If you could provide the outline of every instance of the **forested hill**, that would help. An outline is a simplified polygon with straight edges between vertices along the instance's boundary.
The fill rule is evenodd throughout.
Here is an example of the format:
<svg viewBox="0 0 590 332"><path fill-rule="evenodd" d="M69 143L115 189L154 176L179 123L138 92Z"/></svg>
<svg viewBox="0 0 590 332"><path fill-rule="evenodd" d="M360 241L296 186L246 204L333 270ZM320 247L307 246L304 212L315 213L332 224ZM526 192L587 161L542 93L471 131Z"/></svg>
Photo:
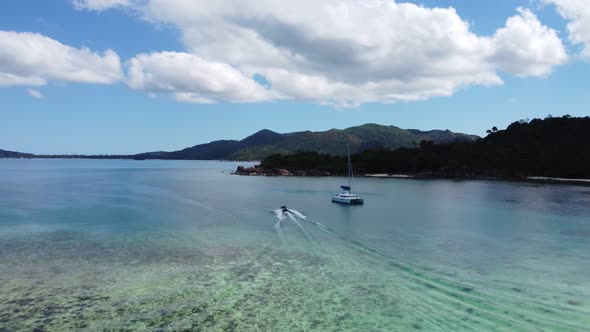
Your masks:
<svg viewBox="0 0 590 332"><path fill-rule="evenodd" d="M30 158L34 157L34 155L26 153L17 152L11 151L1 150L0 148L0 158Z"/></svg>
<svg viewBox="0 0 590 332"><path fill-rule="evenodd" d="M401 173L451 177L487 176L500 177L514 177L537 176L576 178L590 178L590 117L576 118L565 116L557 118L535 119L531 121L521 121L513 123L505 130L490 130L488 136L474 142L456 142L436 145L428 141L422 141L419 148L404 148L396 150L370 150L352 156L356 174L382 173L397 174ZM345 173L346 162L343 157L307 152L288 156L272 155L262 161L261 167L271 169L281 168L293 171L309 169L339 174Z"/></svg>
<svg viewBox="0 0 590 332"><path fill-rule="evenodd" d="M136 159L181 159L204 160L216 159L231 160L260 160L272 154L292 154L298 151L314 151L319 153L335 155L346 155L346 145L350 146L351 152L356 153L372 149L394 149L404 147L417 147L422 140L432 140L435 144L460 141L473 141L480 138L476 136L452 132L447 130L422 131L413 129L407 130L392 126L386 126L375 124L366 124L341 130L336 129L320 132L308 131L282 134L267 130L262 130L240 141L232 140L215 141L210 143L198 145L175 152L164 152L146 153L137 155Z"/></svg>

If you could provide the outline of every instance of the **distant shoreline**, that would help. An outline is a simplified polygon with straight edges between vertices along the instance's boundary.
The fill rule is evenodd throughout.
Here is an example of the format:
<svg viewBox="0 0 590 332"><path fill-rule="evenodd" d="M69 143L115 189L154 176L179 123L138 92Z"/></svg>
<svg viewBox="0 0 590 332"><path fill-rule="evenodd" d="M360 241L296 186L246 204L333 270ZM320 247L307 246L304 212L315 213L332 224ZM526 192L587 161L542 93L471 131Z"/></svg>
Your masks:
<svg viewBox="0 0 590 332"><path fill-rule="evenodd" d="M590 186L590 179L572 179L557 177L549 177L533 176L517 178L481 176L447 176L431 174L396 174L379 173L375 174L363 174L355 175L355 177L360 178L391 179L429 180L451 180L480 181L494 181L513 182L526 183L549 184L563 184L581 186ZM325 172L320 172L316 170L307 170L294 172L284 169L274 169L272 170L255 167L246 168L239 166L237 170L231 173L233 175L246 176L307 177L345 177L345 174L333 174Z"/></svg>
<svg viewBox="0 0 590 332"><path fill-rule="evenodd" d="M572 179L553 177L540 177L536 176L519 178L494 177L476 176L451 177L439 176L408 175L375 176L373 175L362 175L357 177L381 178L400 179L425 180L448 180L489 181L517 182L522 183L552 184L563 184L581 186L590 186L590 179Z"/></svg>
<svg viewBox="0 0 590 332"><path fill-rule="evenodd" d="M528 177L526 178L528 181L544 183L559 183L576 184L581 185L590 186L590 179L571 179L555 177L538 177L534 176L532 177Z"/></svg>
<svg viewBox="0 0 590 332"><path fill-rule="evenodd" d="M378 178L411 178L415 177L413 175L405 174L363 174L365 175L360 175L361 177Z"/></svg>
<svg viewBox="0 0 590 332"><path fill-rule="evenodd" d="M361 175L357 175L357 177L382 178L400 178L423 179L434 179L438 178L445 179L472 179L495 180L512 180L516 181L539 182L551 182L584 183L590 185L590 179L574 179L558 177L554 177L532 176L520 178L487 177L481 176L471 176L457 177L447 176L449 177L441 176L435 176L416 174L418 175L406 174L365 174Z"/></svg>
<svg viewBox="0 0 590 332"><path fill-rule="evenodd" d="M378 178L401 179L424 180L466 180L477 181L475 180L490 181L517 182L524 183L553 184L565 184L581 186L590 186L590 179L572 179L556 177L546 177L534 176L519 178L496 177L474 176L461 176L463 177L441 176L410 175L398 174L391 175L385 174L367 174L365 175L359 175L356 177Z"/></svg>
<svg viewBox="0 0 590 332"><path fill-rule="evenodd" d="M250 160L234 160L212 159L163 159L151 158L147 159L131 158L118 158L114 157L110 158L96 157L44 157L39 156L35 157L0 157L0 160L114 160L145 161L215 161L220 162L243 163L260 163L259 160L248 161Z"/></svg>
<svg viewBox="0 0 590 332"><path fill-rule="evenodd" d="M432 180L481 180L547 184L564 184L580 186L590 186L590 179L581 179L557 177L531 176L519 178L496 177L476 176L446 176L430 174L396 174L378 173L376 174L360 174L355 176L361 178L392 179ZM258 162L256 161L209 160L168 159L145 159L123 158L95 158L75 157L69 158L65 157L42 157L28 157L0 158L0 160L21 160L26 159L31 160L35 159L40 160L120 160L143 161L153 161L157 160L172 161L199 161L238 162ZM280 170L263 170L259 173L241 173L238 171L231 172L232 175L249 176L280 176L303 177L342 177L346 174L333 174L311 170L303 171L311 174L293 173L287 170L282 169Z"/></svg>

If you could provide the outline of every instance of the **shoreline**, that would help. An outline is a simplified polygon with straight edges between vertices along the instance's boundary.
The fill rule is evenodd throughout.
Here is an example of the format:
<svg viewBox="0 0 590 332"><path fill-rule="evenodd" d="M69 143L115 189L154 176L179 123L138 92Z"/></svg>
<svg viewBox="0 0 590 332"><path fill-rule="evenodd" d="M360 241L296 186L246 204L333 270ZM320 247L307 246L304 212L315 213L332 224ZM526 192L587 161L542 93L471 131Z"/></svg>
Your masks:
<svg viewBox="0 0 590 332"><path fill-rule="evenodd" d="M384 173L382 174L371 174L357 175L357 177L380 178L414 178L414 175L406 174L388 174Z"/></svg>
<svg viewBox="0 0 590 332"><path fill-rule="evenodd" d="M471 176L448 176L429 174L398 174L377 173L373 174L365 174L355 175L359 178L394 179L431 180L470 180L475 181L480 180L514 182L528 183L549 184L558 184L582 186L586 186L590 187L590 179L537 176L530 176L519 178L497 177L469 175ZM304 177L345 177L345 174L332 174L328 172L323 172L315 170L291 171L284 169L273 169L275 170L261 169L256 167L244 168L239 168L235 171L230 173L231 175L250 176L281 176ZM196 160L174 159L144 159L144 160L129 158L97 158L75 157L70 158L54 157L49 158L37 156L32 158L28 157L18 157L0 158L0 159L13 160L31 159L46 160L121 160L148 161L157 160L198 161L216 161L239 162L245 161L217 160Z"/></svg>
<svg viewBox="0 0 590 332"><path fill-rule="evenodd" d="M516 182L525 183L548 184L560 184L567 185L586 186L590 187L590 179L574 179L558 177L553 177L531 176L517 178L485 176L470 175L458 176L449 176L430 174L398 174L376 173L374 174L360 174L355 176L358 178L392 179L427 180L450 180L491 181ZM237 170L231 173L231 175L248 176L274 176L278 177L282 176L291 177L345 177L345 174L332 174L328 172L323 172L315 170L306 170L292 171L285 169L262 169L256 166L248 168L239 165Z"/></svg>

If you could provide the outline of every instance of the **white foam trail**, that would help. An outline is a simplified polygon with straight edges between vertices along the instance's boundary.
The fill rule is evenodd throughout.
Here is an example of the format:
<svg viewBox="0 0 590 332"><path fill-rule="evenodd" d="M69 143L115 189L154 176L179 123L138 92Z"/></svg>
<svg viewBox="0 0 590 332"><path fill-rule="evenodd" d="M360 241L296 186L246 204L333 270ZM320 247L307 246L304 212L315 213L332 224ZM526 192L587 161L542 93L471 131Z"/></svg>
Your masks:
<svg viewBox="0 0 590 332"><path fill-rule="evenodd" d="M336 234L334 232L324 225L318 222L311 220L301 212L296 210L290 209L286 212L283 212L282 209L273 210L279 220L275 226L275 230L276 230L280 237L284 234L281 228L280 229L280 224L283 219L287 218L297 226L308 240L330 255L330 256L337 264L338 262L335 258L333 253L318 242L313 235L299 220L313 224L321 230L325 232L334 235ZM323 269L320 265L320 271L326 280L328 279Z"/></svg>
<svg viewBox="0 0 590 332"><path fill-rule="evenodd" d="M281 223L284 221L286 217L284 212L280 209L275 209L277 210L270 211L274 213L278 221L277 222L274 226L274 228L278 235L280 239L284 241L285 240L284 233L281 227Z"/></svg>
<svg viewBox="0 0 590 332"><path fill-rule="evenodd" d="M278 209L271 211L274 212L279 221L283 221L286 218L284 212L283 213L282 209Z"/></svg>
<svg viewBox="0 0 590 332"><path fill-rule="evenodd" d="M298 218L304 221L315 225L322 230L333 235L335 233L322 224L309 219L302 213L296 210L291 210L291 208L287 214L293 222L297 224L297 225L311 242L313 242L319 248L327 253L334 262L339 263L335 258L334 254L327 248L322 245L321 242L316 241L312 234L296 219ZM320 265L319 270L325 280L328 281L328 278L322 265Z"/></svg>
<svg viewBox="0 0 590 332"><path fill-rule="evenodd" d="M320 229L327 233L331 234L335 234L334 231L333 231L321 223L311 220L305 220L315 225Z"/></svg>
<svg viewBox="0 0 590 332"><path fill-rule="evenodd" d="M287 215L292 222L295 223L308 239L309 240L315 243L316 242L312 235L304 228L304 227L291 213L287 213Z"/></svg>
<svg viewBox="0 0 590 332"><path fill-rule="evenodd" d="M290 212L298 218L305 220L307 220L307 216L306 216L302 213L299 211L293 209L289 209L289 213Z"/></svg>
<svg viewBox="0 0 590 332"><path fill-rule="evenodd" d="M285 240L283 231L280 224L284 220L280 220L275 224L274 228L278 235L280 239L284 241Z"/></svg>
<svg viewBox="0 0 590 332"><path fill-rule="evenodd" d="M328 233L335 233L323 224L310 219L305 215L301 212L293 209L289 209L289 213L290 211L294 216L307 222L309 222L313 224L322 230Z"/></svg>

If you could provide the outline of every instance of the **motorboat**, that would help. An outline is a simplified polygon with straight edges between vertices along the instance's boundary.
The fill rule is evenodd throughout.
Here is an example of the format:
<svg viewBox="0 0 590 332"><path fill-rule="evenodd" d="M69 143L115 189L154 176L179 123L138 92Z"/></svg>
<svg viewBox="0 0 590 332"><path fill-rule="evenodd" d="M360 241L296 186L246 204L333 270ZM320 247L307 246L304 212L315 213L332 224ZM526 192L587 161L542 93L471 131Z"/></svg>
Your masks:
<svg viewBox="0 0 590 332"><path fill-rule="evenodd" d="M281 208L282 212L289 212L289 211L286 205L281 205Z"/></svg>

